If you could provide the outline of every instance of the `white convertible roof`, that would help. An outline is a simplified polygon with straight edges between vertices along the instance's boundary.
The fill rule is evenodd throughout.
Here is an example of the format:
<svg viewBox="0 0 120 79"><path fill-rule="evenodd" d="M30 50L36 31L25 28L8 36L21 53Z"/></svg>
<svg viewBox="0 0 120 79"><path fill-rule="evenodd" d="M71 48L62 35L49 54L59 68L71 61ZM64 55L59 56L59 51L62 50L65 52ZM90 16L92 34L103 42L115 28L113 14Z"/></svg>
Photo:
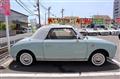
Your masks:
<svg viewBox="0 0 120 79"><path fill-rule="evenodd" d="M37 39L44 40L46 37L50 29L55 28L73 28L73 26L67 25L59 25L53 24L55 25L48 25L40 27L37 31L33 34L32 39Z"/></svg>
<svg viewBox="0 0 120 79"><path fill-rule="evenodd" d="M73 28L73 26L67 25L63 25L55 24L51 24L53 25L50 25L42 26L47 29L52 28Z"/></svg>

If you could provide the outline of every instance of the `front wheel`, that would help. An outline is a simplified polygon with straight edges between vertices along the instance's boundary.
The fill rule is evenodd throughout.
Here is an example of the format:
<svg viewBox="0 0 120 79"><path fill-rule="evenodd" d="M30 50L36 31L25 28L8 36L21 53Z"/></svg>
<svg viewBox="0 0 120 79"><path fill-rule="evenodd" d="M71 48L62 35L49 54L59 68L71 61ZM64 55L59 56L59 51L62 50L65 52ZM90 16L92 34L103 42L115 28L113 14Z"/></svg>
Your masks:
<svg viewBox="0 0 120 79"><path fill-rule="evenodd" d="M32 55L32 54L26 52L22 52L24 53L20 54L19 58L19 62L23 65L26 66L30 66L32 63L33 65L34 59Z"/></svg>
<svg viewBox="0 0 120 79"><path fill-rule="evenodd" d="M91 57L91 59L90 60L93 65L98 66L102 66L106 61L106 56L102 53L94 53Z"/></svg>

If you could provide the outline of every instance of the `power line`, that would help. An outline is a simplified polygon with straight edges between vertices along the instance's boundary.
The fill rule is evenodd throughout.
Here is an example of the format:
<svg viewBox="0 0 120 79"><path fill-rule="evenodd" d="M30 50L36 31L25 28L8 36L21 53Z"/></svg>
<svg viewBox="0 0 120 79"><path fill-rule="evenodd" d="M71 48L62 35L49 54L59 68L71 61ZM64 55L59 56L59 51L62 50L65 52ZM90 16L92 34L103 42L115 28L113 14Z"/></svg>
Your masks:
<svg viewBox="0 0 120 79"><path fill-rule="evenodd" d="M41 3L41 7L45 9L46 10L48 10L48 8L47 8L43 5Z"/></svg>
<svg viewBox="0 0 120 79"><path fill-rule="evenodd" d="M16 0L15 0L17 3L18 4L26 11L30 14L33 14L27 10L23 5Z"/></svg>
<svg viewBox="0 0 120 79"><path fill-rule="evenodd" d="M23 4L25 8L26 7L29 10L29 12L31 12L33 14L28 16L33 16L36 15L37 17L38 15L35 14L33 13L32 10L29 9L21 0L18 1L22 4ZM30 4L31 4L33 7L34 5L29 1ZM41 17L43 19L43 17ZM36 8L36 6L35 7ZM34 7L33 8L34 8Z"/></svg>
<svg viewBox="0 0 120 79"><path fill-rule="evenodd" d="M28 12L28 13L33 15L33 13L32 13L28 10L20 3L18 2L20 1L15 0L17 3L18 4L26 11Z"/></svg>
<svg viewBox="0 0 120 79"><path fill-rule="evenodd" d="M32 12L32 10L29 9L21 0L18 1L21 2L21 4L23 4L33 14L32 16L34 15L36 15ZM34 7L34 5L29 1L30 5L32 5ZM31 16L31 15L30 15ZM38 15L37 16L38 16Z"/></svg>
<svg viewBox="0 0 120 79"><path fill-rule="evenodd" d="M43 4L39 5L44 9L48 11L48 14L50 13L51 15L56 17L56 15L49 11L47 10L49 10L49 6L47 9Z"/></svg>
<svg viewBox="0 0 120 79"><path fill-rule="evenodd" d="M28 10L32 13L34 14L24 3L20 0L18 1L22 4L24 4L22 5L28 9L26 10Z"/></svg>

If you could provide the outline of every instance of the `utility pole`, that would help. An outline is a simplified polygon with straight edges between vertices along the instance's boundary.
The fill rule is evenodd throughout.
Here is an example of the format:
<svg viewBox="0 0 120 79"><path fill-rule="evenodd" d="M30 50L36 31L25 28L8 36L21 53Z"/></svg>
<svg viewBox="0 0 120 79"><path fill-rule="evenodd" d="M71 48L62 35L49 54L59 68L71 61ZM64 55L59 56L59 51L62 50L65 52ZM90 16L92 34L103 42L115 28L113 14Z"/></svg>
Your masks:
<svg viewBox="0 0 120 79"><path fill-rule="evenodd" d="M45 26L46 24L46 11L45 13Z"/></svg>
<svg viewBox="0 0 120 79"><path fill-rule="evenodd" d="M64 10L63 7L61 11L62 17L63 19L64 14Z"/></svg>
<svg viewBox="0 0 120 79"><path fill-rule="evenodd" d="M50 13L51 7L48 7L48 18L50 18Z"/></svg>
<svg viewBox="0 0 120 79"><path fill-rule="evenodd" d="M41 27L41 22L40 11L40 7L39 0L37 0L37 5L38 15L39 23L39 27Z"/></svg>

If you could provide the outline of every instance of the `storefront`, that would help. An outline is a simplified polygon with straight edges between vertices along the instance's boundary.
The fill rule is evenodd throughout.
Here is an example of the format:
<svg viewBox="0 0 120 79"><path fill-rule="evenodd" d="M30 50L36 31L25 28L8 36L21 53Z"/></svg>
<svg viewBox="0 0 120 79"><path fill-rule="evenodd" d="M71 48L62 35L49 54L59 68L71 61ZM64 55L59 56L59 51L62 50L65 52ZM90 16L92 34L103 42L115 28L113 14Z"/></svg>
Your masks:
<svg viewBox="0 0 120 79"><path fill-rule="evenodd" d="M20 28L24 27L28 27L28 16L22 13L12 10L11 9L11 14L8 18L9 26L10 31L10 35L13 35L17 33L15 32L19 30L20 31L22 31L22 29ZM0 14L0 28L1 26L0 31L2 32L2 36L3 36L7 35L5 33L5 16L2 14ZM1 37L1 36L0 35L0 37Z"/></svg>

